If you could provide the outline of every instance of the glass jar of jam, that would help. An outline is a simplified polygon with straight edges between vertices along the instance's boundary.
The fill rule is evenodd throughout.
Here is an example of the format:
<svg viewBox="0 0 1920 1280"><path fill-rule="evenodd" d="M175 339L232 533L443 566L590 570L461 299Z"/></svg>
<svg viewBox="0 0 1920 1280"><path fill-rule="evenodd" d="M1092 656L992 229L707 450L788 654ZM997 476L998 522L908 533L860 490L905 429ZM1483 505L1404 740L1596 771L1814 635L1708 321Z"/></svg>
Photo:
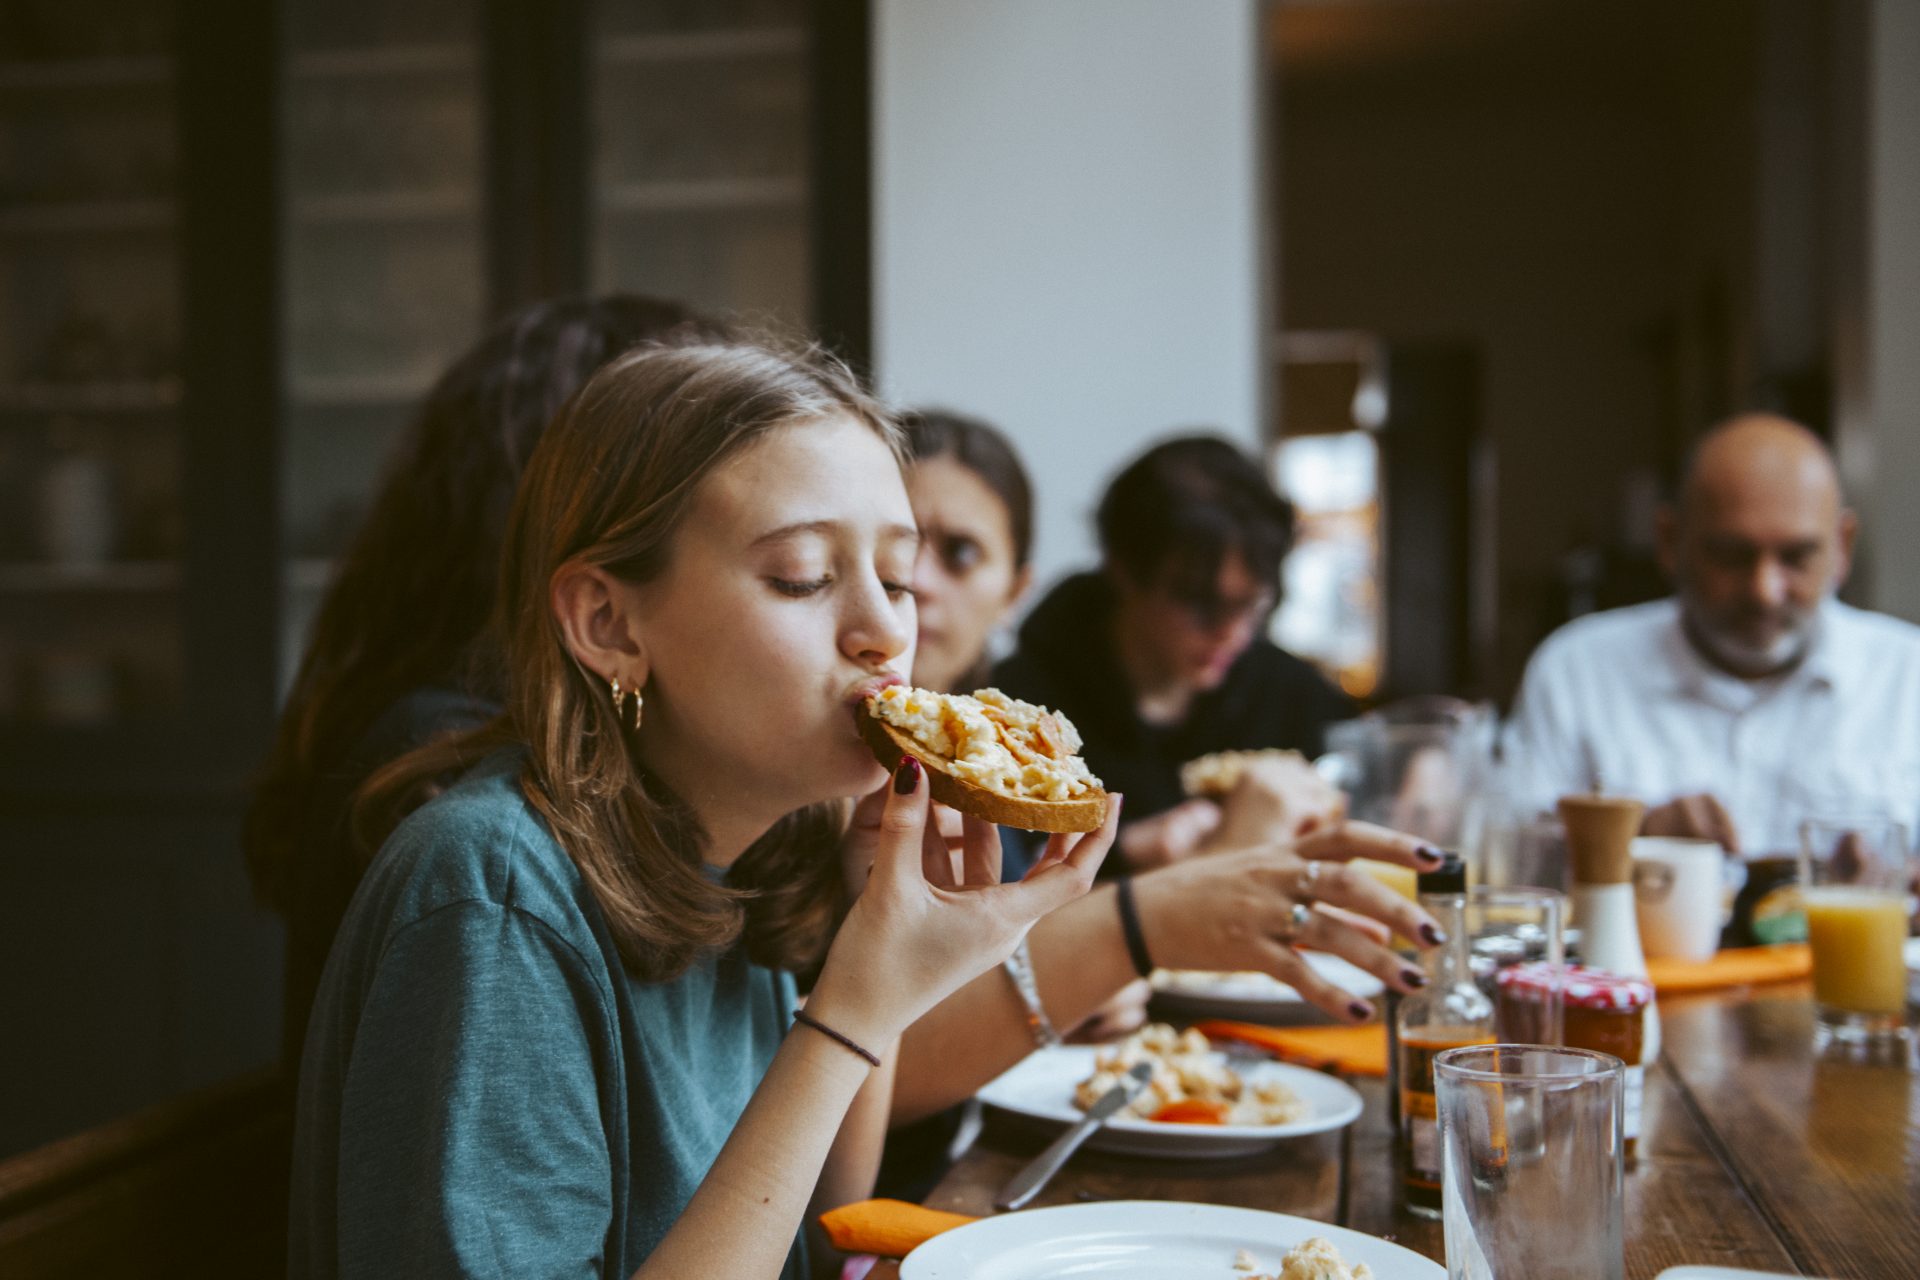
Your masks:
<svg viewBox="0 0 1920 1280"><path fill-rule="evenodd" d="M1498 974L1502 1027L1515 1028L1550 1025L1548 1012L1557 993L1562 1009L1564 1046L1607 1053L1620 1058L1627 1068L1623 1101L1624 1152L1629 1161L1634 1157L1641 1124L1645 1064L1642 1060L1647 1011L1654 1001L1654 990L1648 981L1578 965L1555 966L1538 962L1509 967Z"/></svg>

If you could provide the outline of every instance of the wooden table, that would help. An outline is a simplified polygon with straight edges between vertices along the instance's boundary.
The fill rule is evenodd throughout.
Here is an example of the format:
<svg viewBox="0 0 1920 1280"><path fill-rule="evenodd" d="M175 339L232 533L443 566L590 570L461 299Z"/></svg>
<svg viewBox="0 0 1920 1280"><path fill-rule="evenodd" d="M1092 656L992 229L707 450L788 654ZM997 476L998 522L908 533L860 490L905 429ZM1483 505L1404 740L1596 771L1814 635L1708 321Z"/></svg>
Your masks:
<svg viewBox="0 0 1920 1280"><path fill-rule="evenodd" d="M1663 1058L1648 1074L1642 1137L1625 1185L1626 1271L1629 1280L1649 1280L1666 1267L1692 1262L1856 1280L1920 1278L1920 1062L1869 1063L1815 1055L1809 992L1795 984L1756 991L1663 999ZM1292 1141L1264 1155L1217 1161L1159 1161L1082 1151L1035 1203L1058 1204L1105 1199L1170 1199L1252 1207L1310 1217L1376 1234L1444 1262L1442 1226L1399 1208L1382 1081L1358 1080L1367 1111L1348 1131ZM990 1214L993 1195L1047 1142L1047 1132L994 1116L976 1147L954 1167L926 1201L931 1207L973 1214Z"/></svg>

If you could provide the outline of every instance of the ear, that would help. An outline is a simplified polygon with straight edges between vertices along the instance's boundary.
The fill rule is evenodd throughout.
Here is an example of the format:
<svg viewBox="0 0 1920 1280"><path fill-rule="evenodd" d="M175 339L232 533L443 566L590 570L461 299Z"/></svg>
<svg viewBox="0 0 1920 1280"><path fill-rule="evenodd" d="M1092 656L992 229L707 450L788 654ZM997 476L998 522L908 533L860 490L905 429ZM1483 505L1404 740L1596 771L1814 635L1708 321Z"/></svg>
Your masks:
<svg viewBox="0 0 1920 1280"><path fill-rule="evenodd" d="M638 689L645 684L648 674L635 589L598 567L570 562L555 573L550 588L550 603L568 649L581 666L607 682L618 678L624 688Z"/></svg>
<svg viewBox="0 0 1920 1280"><path fill-rule="evenodd" d="M1836 590L1847 581L1852 565L1854 548L1858 530L1858 520L1854 511L1849 508L1840 511L1838 529L1838 556L1833 585Z"/></svg>
<svg viewBox="0 0 1920 1280"><path fill-rule="evenodd" d="M1033 574L1031 563L1020 567L1014 575L999 614L994 621L996 626L1003 621L1018 608L1031 586Z"/></svg>
<svg viewBox="0 0 1920 1280"><path fill-rule="evenodd" d="M1655 513L1654 527L1656 556L1662 570L1669 579L1677 577L1679 528L1678 513L1671 503L1662 503Z"/></svg>

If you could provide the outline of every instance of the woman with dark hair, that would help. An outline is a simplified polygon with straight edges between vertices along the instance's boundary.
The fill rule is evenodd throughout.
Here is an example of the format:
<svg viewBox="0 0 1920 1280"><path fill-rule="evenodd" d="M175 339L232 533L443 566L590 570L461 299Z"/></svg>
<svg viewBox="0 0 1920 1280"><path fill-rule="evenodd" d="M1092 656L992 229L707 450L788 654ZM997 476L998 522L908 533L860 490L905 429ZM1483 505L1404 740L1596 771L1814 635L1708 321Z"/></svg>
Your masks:
<svg viewBox="0 0 1920 1280"><path fill-rule="evenodd" d="M1128 466L1112 481L1097 510L1102 569L1066 578L1041 601L1020 629L1017 651L994 670L996 684L1013 696L1048 705L1069 715L1086 740L1085 756L1094 773L1130 795L1129 819L1112 870L1148 868L1186 855L1223 835L1216 823L1254 834L1285 808L1258 778L1224 807L1183 797L1179 770L1184 763L1217 751L1292 748L1312 757L1323 751L1325 727L1354 713L1350 702L1305 662L1263 638L1279 596L1282 564L1292 544L1294 514L1252 458L1221 438L1187 437L1156 445ZM1259 771L1274 774L1282 767L1268 762Z"/></svg>
<svg viewBox="0 0 1920 1280"><path fill-rule="evenodd" d="M1208 857L1189 858L1097 890L1040 920L1018 952L1038 995L1032 1004L1013 972L985 975L931 1011L909 1030L903 1044L882 1184L885 1193L919 1199L939 1177L959 1120L949 1108L1051 1037L1094 1018L1098 1034L1126 1029L1141 1018L1144 978L1152 967L1265 971L1298 988L1315 1006L1344 1021L1364 1021L1374 1009L1324 980L1299 958L1295 943L1341 954L1405 993L1420 975L1353 926L1353 917L1312 909L1316 901L1355 910L1429 942L1433 925L1415 911L1394 924L1406 904L1338 863L1361 856L1431 869L1439 856L1411 838L1355 822L1334 826L1302 839L1271 840L1245 821L1216 819L1202 827ZM1032 523L1031 486L1010 442L986 422L943 411L905 414L912 457L907 486L923 536L914 582L921 623L913 679L927 688L966 690L981 682L987 636L1013 609L1026 582ZM1007 832L1005 867L1018 868L1031 853L1026 833ZM1230 797L1229 806L1264 814L1266 795ZM1082 648L1095 650L1105 641L1095 622L1079 635Z"/></svg>
<svg viewBox="0 0 1920 1280"><path fill-rule="evenodd" d="M988 635L1011 615L1031 581L1032 498L1029 477L1010 444L997 430L979 419L940 409L921 409L900 414L913 463L908 478L909 492L922 533L922 558L916 573L920 629L913 676L920 686L943 691L968 691L988 682Z"/></svg>
<svg viewBox="0 0 1920 1280"><path fill-rule="evenodd" d="M496 645L486 628L494 603L503 529L517 483L541 433L558 408L608 361L639 344L724 339L729 328L673 302L627 294L537 303L499 323L437 381L393 455L366 517L324 597L247 817L244 846L255 892L288 921L282 1060L297 1064L313 993L337 925L360 875L345 820L349 796L374 769L437 736L480 724L499 712L501 692Z"/></svg>
<svg viewBox="0 0 1920 1280"><path fill-rule="evenodd" d="M893 423L841 366L821 357L735 344L645 348L614 360L569 401L535 447L505 531L497 610L503 714L486 726L422 748L381 770L365 787L357 816L381 846L346 912L316 1000L300 1074L290 1235L291 1275L799 1277L806 1267L795 1238L811 1198L821 1208L868 1195L892 1090L895 1041L928 1008L1005 957L1036 920L1085 893L1112 837L1119 798L1100 832L1056 839L1024 880L1000 884L996 828L967 818L956 858L930 831L928 785L911 756L890 777L860 740L853 709L908 670L916 637L911 581L918 542ZM818 978L798 1013L791 972L818 963Z"/></svg>
<svg viewBox="0 0 1920 1280"><path fill-rule="evenodd" d="M992 967L1030 934L1040 1001L1067 1025L1087 1016L1137 971L1115 890L1081 898L1113 832L1051 844L1030 874L1003 885L995 830L974 820L950 824L909 765L887 787L853 731L848 704L910 668L917 539L888 421L838 365L748 347L691 345L620 357L573 399L539 443L507 529L492 640L501 716L397 761L371 779L357 812L369 846L385 840L345 917L316 1002L300 1078L291 1273L683 1275L719 1264L737 1275L798 1274L790 1243L810 1192L818 1209L868 1194L886 1125L951 1107L1033 1046L1032 1014ZM1166 964L1271 968L1349 1019L1369 1013L1298 965L1291 940L1349 955L1407 989L1400 961L1311 903L1355 907L1409 936L1432 937L1425 915L1364 878L1306 863L1361 853L1418 864L1415 843L1350 824L1312 849L1229 852L1143 878L1133 918ZM813 967L840 917L800 1028L789 1031L793 970ZM1210 915L1223 879L1235 884L1236 915Z"/></svg>

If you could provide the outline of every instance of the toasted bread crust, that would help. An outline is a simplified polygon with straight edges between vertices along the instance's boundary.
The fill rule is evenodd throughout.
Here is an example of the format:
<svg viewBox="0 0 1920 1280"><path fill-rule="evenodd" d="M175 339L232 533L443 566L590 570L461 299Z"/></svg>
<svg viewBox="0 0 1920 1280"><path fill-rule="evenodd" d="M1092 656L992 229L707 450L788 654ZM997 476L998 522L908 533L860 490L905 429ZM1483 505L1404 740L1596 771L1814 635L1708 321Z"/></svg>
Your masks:
<svg viewBox="0 0 1920 1280"><path fill-rule="evenodd" d="M1047 833L1076 833L1096 830L1104 823L1109 795L1102 789L1069 800L1055 801L1010 796L961 779L948 772L948 762L939 758L905 732L873 716L863 703L855 713L861 736L879 761L891 771L904 755L911 754L924 765L933 799L958 811L1000 825Z"/></svg>

